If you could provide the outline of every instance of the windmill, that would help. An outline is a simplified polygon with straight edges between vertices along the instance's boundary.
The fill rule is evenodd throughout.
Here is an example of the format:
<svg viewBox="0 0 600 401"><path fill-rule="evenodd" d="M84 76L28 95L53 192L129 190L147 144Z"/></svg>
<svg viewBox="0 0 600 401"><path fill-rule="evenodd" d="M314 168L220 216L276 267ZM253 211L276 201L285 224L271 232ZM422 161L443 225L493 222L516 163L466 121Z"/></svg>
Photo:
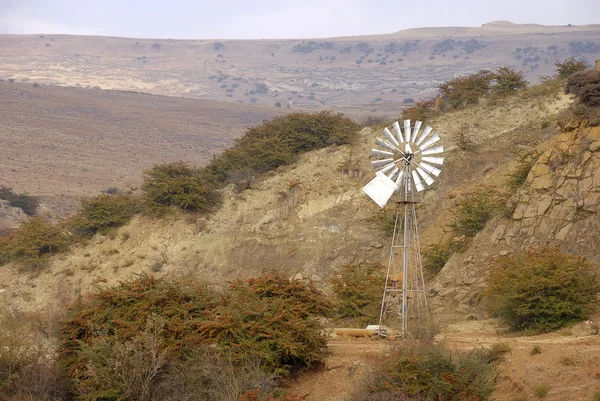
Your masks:
<svg viewBox="0 0 600 401"><path fill-rule="evenodd" d="M420 192L432 185L441 172L440 168L443 164L443 147L437 144L440 139L439 135L435 133L431 135L433 129L427 125L421 132L422 121L416 121L413 127L410 120L403 120L403 130L398 122L392 124L393 134L387 127L382 130L383 138L376 138L376 149L372 149L372 166L377 170L376 177L363 188L364 192L383 209L393 195L397 194L396 202L399 206L396 215L379 320L378 334L384 335L384 320L391 322L393 318L399 318L401 327L401 335L406 336L422 325L428 315L427 301L420 250L415 204L415 192Z"/></svg>

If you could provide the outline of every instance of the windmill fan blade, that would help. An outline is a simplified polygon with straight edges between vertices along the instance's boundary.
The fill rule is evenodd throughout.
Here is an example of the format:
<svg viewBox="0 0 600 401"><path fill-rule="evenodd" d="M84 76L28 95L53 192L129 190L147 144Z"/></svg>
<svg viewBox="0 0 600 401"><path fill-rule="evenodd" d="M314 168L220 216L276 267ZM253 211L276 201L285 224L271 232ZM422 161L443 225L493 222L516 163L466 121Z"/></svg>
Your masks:
<svg viewBox="0 0 600 401"><path fill-rule="evenodd" d="M382 173L386 174L393 170L396 166L395 163L390 163L390 164L383 167L380 171Z"/></svg>
<svg viewBox="0 0 600 401"><path fill-rule="evenodd" d="M443 165L444 158L442 157L434 157L424 156L420 159L422 159L422 161L439 165Z"/></svg>
<svg viewBox="0 0 600 401"><path fill-rule="evenodd" d="M413 152L411 147L409 143L406 143L405 146L405 153L410 154L414 153Z"/></svg>
<svg viewBox="0 0 600 401"><path fill-rule="evenodd" d="M387 127L385 127L382 131L384 135L390 142L396 146L399 146L399 142L394 137Z"/></svg>
<svg viewBox="0 0 600 401"><path fill-rule="evenodd" d="M420 154L424 156L428 155L441 153L444 151L443 146L435 146L435 147L424 150Z"/></svg>
<svg viewBox="0 0 600 401"><path fill-rule="evenodd" d="M411 141L412 142L414 143L416 139L420 128L422 124L422 122L417 120L415 123L412 134Z"/></svg>
<svg viewBox="0 0 600 401"><path fill-rule="evenodd" d="M395 182L398 186L402 186L404 181L404 171L400 171L400 173L396 179Z"/></svg>
<svg viewBox="0 0 600 401"><path fill-rule="evenodd" d="M380 138L376 138L376 145L383 147L392 151L396 151L398 149L384 140Z"/></svg>
<svg viewBox="0 0 600 401"><path fill-rule="evenodd" d="M397 121L392 124L392 125L395 135L399 142L403 142L403 138L402 134L398 121Z"/></svg>
<svg viewBox="0 0 600 401"><path fill-rule="evenodd" d="M437 177L441 172L441 170L424 162L421 162L419 166L420 167L424 170L428 171L429 172Z"/></svg>
<svg viewBox="0 0 600 401"><path fill-rule="evenodd" d="M372 167L377 168L383 167L389 164L393 164L394 159L392 158L386 158L388 159L384 159L373 161L371 163Z"/></svg>
<svg viewBox="0 0 600 401"><path fill-rule="evenodd" d="M406 142L410 142L411 131L410 126L410 119L406 120L404 120L404 141Z"/></svg>
<svg viewBox="0 0 600 401"><path fill-rule="evenodd" d="M424 150L432 146L432 145L440 140L440 138L438 134L434 134L433 136L426 141L421 145L421 150Z"/></svg>
<svg viewBox="0 0 600 401"><path fill-rule="evenodd" d="M417 171L420 176L421 176L428 186L430 186L433 184L434 180L433 178L422 169L419 167L417 167L416 171Z"/></svg>
<svg viewBox="0 0 600 401"><path fill-rule="evenodd" d="M420 192L424 190L425 188L421 180L417 174L415 170L412 171L412 176L417 192Z"/></svg>
<svg viewBox="0 0 600 401"><path fill-rule="evenodd" d="M398 187L395 182L391 180L386 176L380 172L378 172L375 178L362 188L363 191L382 208L384 207Z"/></svg>
<svg viewBox="0 0 600 401"><path fill-rule="evenodd" d="M393 157L393 153L391 152L381 150L377 149L372 149L372 156L381 157Z"/></svg>
<svg viewBox="0 0 600 401"><path fill-rule="evenodd" d="M429 133L433 130L430 126L426 126L425 128L419 137L416 142L417 145L420 145L421 143Z"/></svg>
<svg viewBox="0 0 600 401"><path fill-rule="evenodd" d="M393 170L388 176L391 180L395 181L395 180L397 176L400 171L400 169L396 166Z"/></svg>

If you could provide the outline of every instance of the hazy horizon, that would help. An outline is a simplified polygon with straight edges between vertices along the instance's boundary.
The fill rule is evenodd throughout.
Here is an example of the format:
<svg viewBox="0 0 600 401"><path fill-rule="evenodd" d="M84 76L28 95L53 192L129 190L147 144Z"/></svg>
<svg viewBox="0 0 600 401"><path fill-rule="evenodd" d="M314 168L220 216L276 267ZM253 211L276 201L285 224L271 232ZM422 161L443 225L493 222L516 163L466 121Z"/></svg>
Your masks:
<svg viewBox="0 0 600 401"><path fill-rule="evenodd" d="M324 0L290 1L258 0L251 3L238 0L225 0L220 3L188 0L158 1L131 0L125 4L119 0L105 0L101 2L90 0L0 0L0 34L73 34L151 38L196 39L268 39L333 37L390 33L409 28L462 26L475 27L492 21L505 20L519 24L528 23L546 25L583 25L599 23L600 3L595 0L574 0L568 3L563 0L548 0L542 5L532 0L508 0L496 3L459 0L451 3L441 0L433 0L421 6L384 0L375 4L362 0Z"/></svg>

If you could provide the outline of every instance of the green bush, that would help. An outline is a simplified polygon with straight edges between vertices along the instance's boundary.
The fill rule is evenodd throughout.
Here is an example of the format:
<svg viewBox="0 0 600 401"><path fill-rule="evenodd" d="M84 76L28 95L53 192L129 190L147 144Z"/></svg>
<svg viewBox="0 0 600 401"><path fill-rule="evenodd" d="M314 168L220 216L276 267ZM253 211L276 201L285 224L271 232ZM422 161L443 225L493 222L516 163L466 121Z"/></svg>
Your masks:
<svg viewBox="0 0 600 401"><path fill-rule="evenodd" d="M483 69L482 71L472 74L456 77L438 86L440 92L445 101L453 107L460 107L465 105L478 103L481 98L490 91L492 80L496 77L493 73Z"/></svg>
<svg viewBox="0 0 600 401"><path fill-rule="evenodd" d="M478 189L458 200L453 212L455 217L454 221L451 223L451 227L457 234L469 237L473 237L484 228L486 222L496 214L501 211L505 201L505 197L493 189L486 187Z"/></svg>
<svg viewBox="0 0 600 401"><path fill-rule="evenodd" d="M567 78L573 74L582 71L587 70L588 66L585 62L576 60L572 58L568 58L562 62L557 61L555 62L556 72L560 78Z"/></svg>
<svg viewBox="0 0 600 401"><path fill-rule="evenodd" d="M326 315L332 306L313 285L274 276L264 276L243 281L239 280L231 283L227 295L216 310L216 314L219 318L207 323L202 333L227 350L240 357L247 356L259 357L272 371L283 373L291 369L308 366L314 362L322 361L325 355L327 341L320 322L316 317Z"/></svg>
<svg viewBox="0 0 600 401"><path fill-rule="evenodd" d="M191 166L183 162L175 162L157 165L144 172L142 190L150 212L162 211L166 208L173 206L189 211L210 212L220 203L220 196L213 183L206 174L205 170Z"/></svg>
<svg viewBox="0 0 600 401"><path fill-rule="evenodd" d="M207 396L205 392L215 391L227 381L222 377L209 378L211 372L230 371L229 377L239 378L246 374L247 380L237 388L241 393L255 389L256 377L267 378L323 359L326 342L318 317L328 311L329 305L313 286L276 277L264 277L232 283L224 293L217 295L195 280L171 280L142 276L114 287L98 291L85 300L81 299L70 309L59 330L59 362L65 375L71 379L74 393L82 400L159 399L169 400L184 391L194 391L195 400L217 400L222 398Z"/></svg>
<svg viewBox="0 0 600 401"><path fill-rule="evenodd" d="M344 144L349 143L355 138L360 126L342 114L324 111L317 113L293 113L264 122L258 126L250 128L244 136L236 140L234 146L226 150L221 154L213 159L207 168L217 182L227 183L235 172L243 170L254 171L260 174L284 165L288 165L296 161L300 153L336 144Z"/></svg>
<svg viewBox="0 0 600 401"><path fill-rule="evenodd" d="M366 389L356 398L360 401L393 400L417 400L480 401L489 400L495 387L496 365L490 361L489 350L482 348L475 349L466 353L453 353L442 345L438 345L430 343L406 343L396 352L377 368Z"/></svg>
<svg viewBox="0 0 600 401"><path fill-rule="evenodd" d="M45 267L49 256L63 251L67 249L69 242L69 238L61 227L53 224L46 218L35 216L23 222L20 227L12 231L9 236L0 238L0 265L13 261L17 262L18 266L25 270L34 271Z"/></svg>
<svg viewBox="0 0 600 401"><path fill-rule="evenodd" d="M333 292L336 298L337 314L343 318L361 318L360 323L372 323L378 320L381 304L382 292L385 282L384 268L380 264L372 263L365 263L361 264L353 264L345 265L340 268L337 276L331 280Z"/></svg>
<svg viewBox="0 0 600 401"><path fill-rule="evenodd" d="M104 194L81 200L77 213L70 219L68 224L70 229L76 234L84 236L99 233L104 233L111 229L119 227L128 223L134 215L138 214L143 210L142 205L140 200L131 196L122 194Z"/></svg>
<svg viewBox="0 0 600 401"><path fill-rule="evenodd" d="M526 330L536 332L545 332L555 330L568 324L586 319L598 306L597 296L600 289L600 281L596 271L584 258L563 253L557 249L543 248L500 258L490 267L489 283L486 293L489 303L489 311L504 320L512 330Z"/></svg>
<svg viewBox="0 0 600 401"><path fill-rule="evenodd" d="M18 194L14 192L11 188L4 186L0 186L0 199L8 201L11 206L21 208L25 214L31 216L35 215L39 202L38 198L36 197L25 194Z"/></svg>
<svg viewBox="0 0 600 401"><path fill-rule="evenodd" d="M516 71L509 67L500 67L495 71L493 80L494 84L492 87L492 93L505 96L513 94L527 87L527 81L525 80L523 72Z"/></svg>
<svg viewBox="0 0 600 401"><path fill-rule="evenodd" d="M500 67L494 72L484 70L471 74L456 77L438 86L441 96L450 106L455 108L478 103L485 95L494 94L504 96L513 94L527 87L527 83L522 72L519 72L509 67Z"/></svg>

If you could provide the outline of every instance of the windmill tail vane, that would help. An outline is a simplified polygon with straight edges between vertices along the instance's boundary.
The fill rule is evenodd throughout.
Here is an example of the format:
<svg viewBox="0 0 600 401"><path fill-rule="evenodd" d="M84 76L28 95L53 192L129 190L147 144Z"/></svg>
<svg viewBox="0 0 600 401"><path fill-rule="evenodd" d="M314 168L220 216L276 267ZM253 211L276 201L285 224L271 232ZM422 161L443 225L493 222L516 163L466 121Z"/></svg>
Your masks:
<svg viewBox="0 0 600 401"><path fill-rule="evenodd" d="M378 329L378 335L386 335L385 322L394 322L394 317L398 318L397 322L401 327L401 337L407 336L423 327L423 321L428 315L427 301L420 250L414 195L415 192L420 192L431 186L440 174L444 159L441 155L445 149L439 144L440 138L428 124L421 131L422 121L417 121L411 126L411 120L404 120L402 128L399 122L394 122L391 130L387 127L382 130L383 137L378 137L375 142L376 148L371 149L372 165L376 170L376 176L363 187L363 191L383 209L395 192L401 196L400 204L404 204L404 210L397 210L380 313Z"/></svg>

